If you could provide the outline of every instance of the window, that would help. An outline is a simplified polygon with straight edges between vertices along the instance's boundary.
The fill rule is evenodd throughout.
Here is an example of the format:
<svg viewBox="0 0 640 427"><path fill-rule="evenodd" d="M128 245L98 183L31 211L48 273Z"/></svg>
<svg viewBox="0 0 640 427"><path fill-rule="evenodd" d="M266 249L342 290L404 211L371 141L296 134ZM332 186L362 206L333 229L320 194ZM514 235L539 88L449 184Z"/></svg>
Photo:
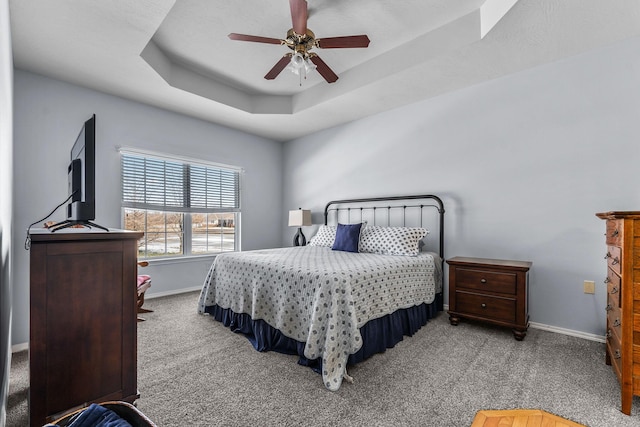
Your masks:
<svg viewBox="0 0 640 427"><path fill-rule="evenodd" d="M121 156L123 223L125 229L145 232L139 244L139 258L194 256L239 250L240 188L240 168L199 162L181 158L172 158L122 149Z"/></svg>

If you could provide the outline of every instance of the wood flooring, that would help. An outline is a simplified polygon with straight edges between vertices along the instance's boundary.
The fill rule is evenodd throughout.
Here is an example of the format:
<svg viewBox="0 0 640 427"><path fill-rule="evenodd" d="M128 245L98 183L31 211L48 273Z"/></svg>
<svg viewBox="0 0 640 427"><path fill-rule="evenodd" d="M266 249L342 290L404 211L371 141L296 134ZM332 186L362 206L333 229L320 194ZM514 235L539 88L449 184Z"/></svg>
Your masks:
<svg viewBox="0 0 640 427"><path fill-rule="evenodd" d="M584 425L573 422L541 410L526 410L521 409L517 410L483 410L478 412L473 421L471 427L585 427Z"/></svg>

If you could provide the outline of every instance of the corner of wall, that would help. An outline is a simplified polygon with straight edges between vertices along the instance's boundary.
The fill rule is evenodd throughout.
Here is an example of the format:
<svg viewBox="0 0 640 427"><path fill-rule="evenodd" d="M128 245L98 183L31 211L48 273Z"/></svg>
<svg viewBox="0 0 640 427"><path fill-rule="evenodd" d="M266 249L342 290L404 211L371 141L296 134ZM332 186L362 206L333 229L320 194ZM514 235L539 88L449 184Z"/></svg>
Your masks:
<svg viewBox="0 0 640 427"><path fill-rule="evenodd" d="M12 288L11 265L12 223L13 173L12 164L13 160L13 65L10 33L8 0L0 0L0 338L0 426L4 426L6 422L6 412L9 389L9 377L11 361L11 345Z"/></svg>

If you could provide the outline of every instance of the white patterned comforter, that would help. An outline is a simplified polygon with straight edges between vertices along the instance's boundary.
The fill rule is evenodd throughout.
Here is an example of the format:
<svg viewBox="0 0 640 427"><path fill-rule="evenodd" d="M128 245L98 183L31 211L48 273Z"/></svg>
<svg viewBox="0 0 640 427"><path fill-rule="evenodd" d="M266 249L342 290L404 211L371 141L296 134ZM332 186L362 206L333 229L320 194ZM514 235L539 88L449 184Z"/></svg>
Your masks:
<svg viewBox="0 0 640 427"><path fill-rule="evenodd" d="M310 359L322 358L323 380L326 387L333 391L339 389L345 372L348 356L358 351L363 344L359 329L370 320L384 316L400 309L432 302L442 286L441 262L437 254L423 253L416 257L334 251L329 248L307 246L226 253L217 256L205 280L199 301L198 312L203 314L206 306L217 305L235 312L249 314L253 320L262 319L288 337L305 343L304 356Z"/></svg>

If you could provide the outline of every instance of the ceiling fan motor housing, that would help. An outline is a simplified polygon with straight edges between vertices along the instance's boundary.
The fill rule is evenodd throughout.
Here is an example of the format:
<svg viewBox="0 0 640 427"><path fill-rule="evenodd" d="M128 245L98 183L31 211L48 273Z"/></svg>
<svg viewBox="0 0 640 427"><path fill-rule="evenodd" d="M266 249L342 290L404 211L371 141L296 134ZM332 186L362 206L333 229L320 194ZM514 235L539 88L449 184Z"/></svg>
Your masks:
<svg viewBox="0 0 640 427"><path fill-rule="evenodd" d="M288 30L286 37L284 41L287 46L295 52L301 54L306 58L308 57L308 53L315 45L315 35L309 28L304 35L297 34L292 27L292 29Z"/></svg>

